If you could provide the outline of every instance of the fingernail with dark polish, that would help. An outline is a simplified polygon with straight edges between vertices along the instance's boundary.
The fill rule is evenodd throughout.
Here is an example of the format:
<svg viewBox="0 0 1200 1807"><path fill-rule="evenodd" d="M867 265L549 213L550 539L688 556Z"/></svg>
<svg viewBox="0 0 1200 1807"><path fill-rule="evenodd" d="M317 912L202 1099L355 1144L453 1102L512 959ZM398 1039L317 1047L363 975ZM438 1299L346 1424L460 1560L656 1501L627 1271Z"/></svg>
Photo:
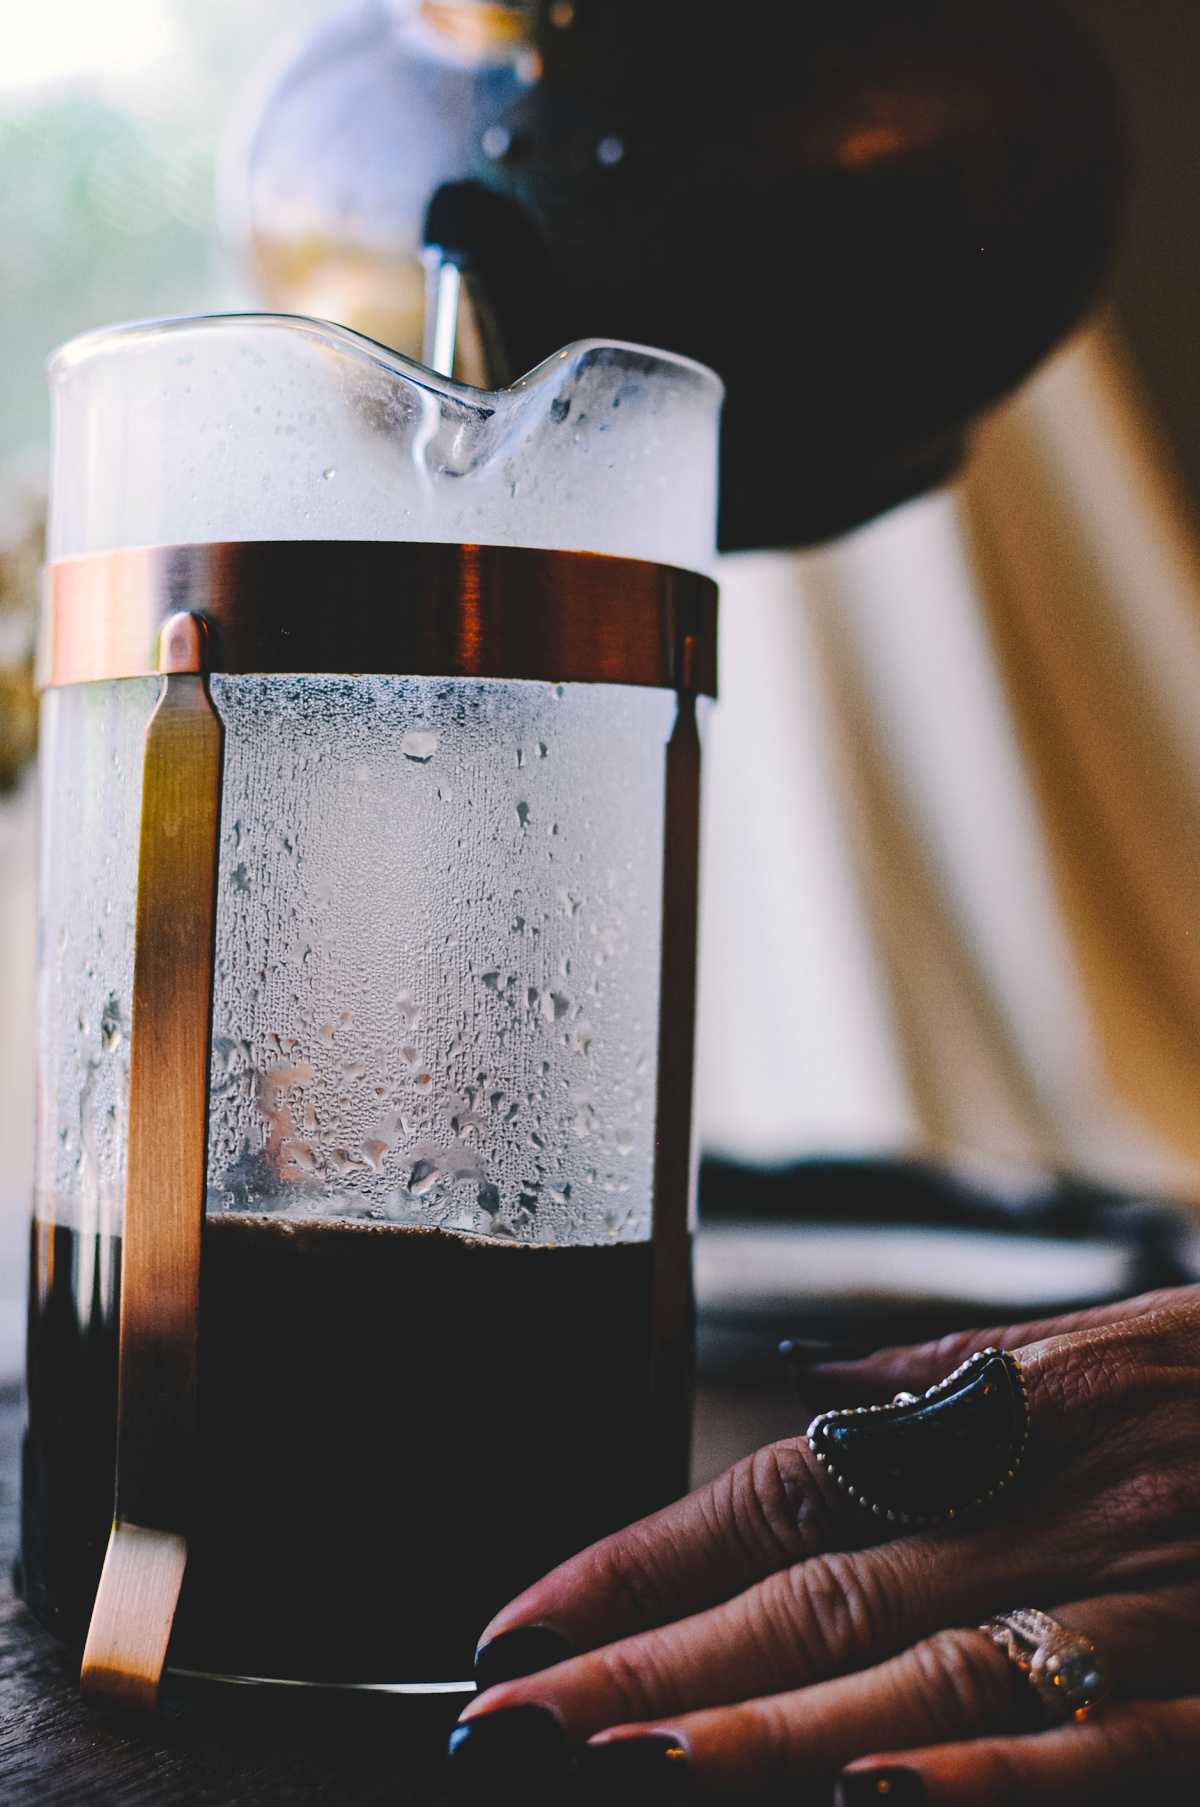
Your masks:
<svg viewBox="0 0 1200 1807"><path fill-rule="evenodd" d="M871 1346L809 1338L790 1338L779 1343L779 1355L802 1366L815 1365L826 1362L849 1362L863 1359L874 1352Z"/></svg>
<svg viewBox="0 0 1200 1807"><path fill-rule="evenodd" d="M448 1743L455 1783L473 1792L505 1791L518 1786L533 1792L569 1779L570 1753L567 1737L552 1710L532 1704L480 1714L455 1728Z"/></svg>
<svg viewBox="0 0 1200 1807"><path fill-rule="evenodd" d="M620 1791L621 1800L631 1803L646 1803L648 1807L682 1798L688 1793L691 1779L685 1752L677 1738L670 1735L652 1734L643 1736L584 1746L575 1759L576 1774L587 1787L605 1791L606 1800L610 1791Z"/></svg>
<svg viewBox="0 0 1200 1807"><path fill-rule="evenodd" d="M575 1653L565 1639L545 1626L527 1626L500 1633L481 1647L475 1656L475 1679L480 1692L500 1683L538 1673L572 1657Z"/></svg>
<svg viewBox="0 0 1200 1807"><path fill-rule="evenodd" d="M927 1807L928 1798L921 1775L913 1769L892 1767L847 1773L839 1777L835 1792L836 1807L908 1807Z"/></svg>

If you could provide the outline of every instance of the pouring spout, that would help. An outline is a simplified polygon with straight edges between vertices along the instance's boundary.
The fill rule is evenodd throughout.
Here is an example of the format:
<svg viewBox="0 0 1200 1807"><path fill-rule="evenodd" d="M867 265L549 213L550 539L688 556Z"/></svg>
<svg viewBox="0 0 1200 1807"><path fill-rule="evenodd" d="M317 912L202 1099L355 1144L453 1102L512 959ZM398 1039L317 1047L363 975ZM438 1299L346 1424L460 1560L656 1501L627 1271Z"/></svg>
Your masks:
<svg viewBox="0 0 1200 1807"><path fill-rule="evenodd" d="M294 316L232 315L138 323L77 339L55 355L48 367L56 422L50 560L121 547L268 540L358 540L551 547L644 559L693 570L709 569L714 543L716 437L722 386L711 370L689 359L619 341L587 340L568 345L503 388L474 388L331 323ZM445 257L438 265L440 362L449 363L453 297L474 279Z"/></svg>

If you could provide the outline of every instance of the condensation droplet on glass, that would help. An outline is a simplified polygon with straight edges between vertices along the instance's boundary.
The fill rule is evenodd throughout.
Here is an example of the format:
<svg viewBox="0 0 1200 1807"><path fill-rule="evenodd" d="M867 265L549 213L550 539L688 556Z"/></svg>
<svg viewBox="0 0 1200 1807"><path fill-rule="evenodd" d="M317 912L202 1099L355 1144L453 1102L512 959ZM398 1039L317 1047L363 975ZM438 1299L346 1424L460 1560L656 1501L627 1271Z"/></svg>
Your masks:
<svg viewBox="0 0 1200 1807"><path fill-rule="evenodd" d="M426 763L436 751L438 746L438 736L434 733L422 731L409 731L401 740L401 752L406 758L415 762Z"/></svg>
<svg viewBox="0 0 1200 1807"><path fill-rule="evenodd" d="M120 1005L115 995L110 993L101 1011L100 1026L102 1047L107 1051L111 1051L119 1047L122 1037L122 1027Z"/></svg>
<svg viewBox="0 0 1200 1807"><path fill-rule="evenodd" d="M631 1089L633 1059L655 1060L638 1025L655 1024L661 914L661 759L624 770L650 725L665 747L673 700L590 687L395 678L235 678L212 678L227 725L226 820L239 831L223 836L214 1030L210 1208L420 1224L538 1243L609 1240L604 1214L616 1177L593 1192L584 1179L586 1157L616 1159L645 1222L653 1173L653 1099L641 1116ZM269 1064L312 1062L314 1083L268 1104L280 1120L271 1130L255 1101L257 1057ZM435 743L441 780L414 771L415 733ZM607 959L602 994L591 982L596 951ZM291 856L276 854L275 824L286 823ZM249 890L239 895L230 881L240 859ZM295 1139L310 1147L315 1169L306 1172ZM226 1062L238 1041L257 1052ZM267 1032L275 1032L279 1054L265 1054ZM350 1001L357 1026L340 1020Z"/></svg>

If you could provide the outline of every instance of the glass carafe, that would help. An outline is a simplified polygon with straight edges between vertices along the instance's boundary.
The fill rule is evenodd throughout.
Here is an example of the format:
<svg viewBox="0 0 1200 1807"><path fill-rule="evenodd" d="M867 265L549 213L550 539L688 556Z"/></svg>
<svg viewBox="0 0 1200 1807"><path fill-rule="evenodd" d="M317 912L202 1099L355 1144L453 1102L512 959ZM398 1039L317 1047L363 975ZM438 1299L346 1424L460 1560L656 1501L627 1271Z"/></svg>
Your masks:
<svg viewBox="0 0 1200 1807"><path fill-rule="evenodd" d="M46 1625L81 1644L133 1534L183 1576L165 1663L179 1673L465 1691L478 1632L502 1602L562 1558L684 1489L689 1402L690 1095L699 770L696 702L715 689L715 591L711 579L720 383L702 365L625 344L577 343L501 394L461 387L338 327L287 316L153 322L76 340L51 361L55 446L44 629L37 1155L22 1553L25 1598Z"/></svg>

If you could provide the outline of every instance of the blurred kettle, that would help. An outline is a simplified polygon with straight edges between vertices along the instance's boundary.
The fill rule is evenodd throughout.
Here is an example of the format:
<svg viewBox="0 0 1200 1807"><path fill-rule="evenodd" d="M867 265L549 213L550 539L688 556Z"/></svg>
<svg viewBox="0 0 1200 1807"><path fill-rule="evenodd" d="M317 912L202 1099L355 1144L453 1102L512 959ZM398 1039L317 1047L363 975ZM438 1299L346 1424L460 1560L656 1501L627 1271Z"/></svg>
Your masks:
<svg viewBox="0 0 1200 1807"><path fill-rule="evenodd" d="M541 0L531 9L469 1L413 6L371 0L321 33L275 86L252 131L233 217L273 305L328 313L420 356L425 239L464 269L467 297L456 373L468 380L503 384L571 339L600 335L671 347L714 366L725 379L720 542L725 550L807 544L835 536L943 480L959 463L969 420L1016 385L1094 301L1113 239L1122 159L1115 105L1105 75L1076 30L1044 0L773 0L738 9L667 0Z"/></svg>

